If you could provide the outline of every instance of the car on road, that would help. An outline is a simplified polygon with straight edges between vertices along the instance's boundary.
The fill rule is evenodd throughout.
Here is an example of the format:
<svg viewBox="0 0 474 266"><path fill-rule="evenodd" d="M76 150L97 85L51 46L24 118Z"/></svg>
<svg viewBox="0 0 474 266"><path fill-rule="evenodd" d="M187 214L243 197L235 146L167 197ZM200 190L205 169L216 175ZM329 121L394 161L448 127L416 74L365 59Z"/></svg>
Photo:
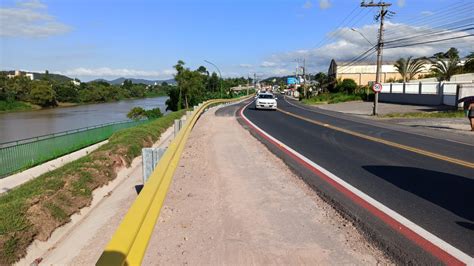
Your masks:
<svg viewBox="0 0 474 266"><path fill-rule="evenodd" d="M260 93L257 97L255 101L255 109L265 109L276 110L277 108L277 99L273 94L269 93Z"/></svg>

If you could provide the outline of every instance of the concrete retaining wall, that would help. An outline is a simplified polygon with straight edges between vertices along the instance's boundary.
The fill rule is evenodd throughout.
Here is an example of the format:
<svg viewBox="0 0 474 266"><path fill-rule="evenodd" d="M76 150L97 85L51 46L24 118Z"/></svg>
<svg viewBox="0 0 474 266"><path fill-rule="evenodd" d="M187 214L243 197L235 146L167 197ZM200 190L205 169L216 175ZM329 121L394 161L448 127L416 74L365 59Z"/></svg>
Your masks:
<svg viewBox="0 0 474 266"><path fill-rule="evenodd" d="M468 96L474 96L474 83L470 82L469 83L429 82L419 82L417 83L386 83L382 84L383 88L379 96L379 101L383 102L422 105L444 105L455 106L458 99Z"/></svg>

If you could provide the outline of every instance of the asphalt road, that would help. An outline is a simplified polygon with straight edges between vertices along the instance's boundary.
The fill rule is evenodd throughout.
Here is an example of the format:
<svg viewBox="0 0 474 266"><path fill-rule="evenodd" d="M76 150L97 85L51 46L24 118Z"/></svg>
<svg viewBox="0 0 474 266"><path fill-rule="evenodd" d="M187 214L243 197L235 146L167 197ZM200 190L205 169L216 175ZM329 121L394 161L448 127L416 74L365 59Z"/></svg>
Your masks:
<svg viewBox="0 0 474 266"><path fill-rule="evenodd" d="M254 109L252 103L242 112L249 120L272 136L384 205L470 256L474 257L474 170L471 165L474 161L474 147L467 143L466 144L405 132L358 121L353 121L350 117L325 111L305 110L281 97L278 101L279 111L259 111ZM388 145L382 141L388 141L405 148ZM357 135L362 134L369 138L363 138ZM406 148L414 148L418 153ZM344 131L355 132L355 135ZM316 124L306 120L316 121Z"/></svg>

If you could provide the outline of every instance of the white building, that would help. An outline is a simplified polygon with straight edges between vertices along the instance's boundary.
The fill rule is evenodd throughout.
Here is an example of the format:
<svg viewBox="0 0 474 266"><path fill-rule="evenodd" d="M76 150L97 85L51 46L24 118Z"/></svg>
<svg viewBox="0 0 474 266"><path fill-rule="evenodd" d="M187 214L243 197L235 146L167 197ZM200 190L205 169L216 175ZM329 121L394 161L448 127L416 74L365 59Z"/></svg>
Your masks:
<svg viewBox="0 0 474 266"><path fill-rule="evenodd" d="M8 74L7 76L8 78L12 78L20 76L22 76L22 72L19 70L15 70L15 73L13 74ZM32 73L26 73L25 71L24 76L25 76L31 80L34 80L34 74Z"/></svg>

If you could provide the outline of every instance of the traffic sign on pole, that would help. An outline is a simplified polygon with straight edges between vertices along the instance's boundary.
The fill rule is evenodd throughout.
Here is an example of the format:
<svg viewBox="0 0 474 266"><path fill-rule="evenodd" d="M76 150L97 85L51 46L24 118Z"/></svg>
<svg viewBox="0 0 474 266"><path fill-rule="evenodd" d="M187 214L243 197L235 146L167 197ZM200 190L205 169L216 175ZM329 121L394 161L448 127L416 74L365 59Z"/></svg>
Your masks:
<svg viewBox="0 0 474 266"><path fill-rule="evenodd" d="M372 85L372 90L376 93L378 93L382 91L382 84L380 83L374 83L373 87Z"/></svg>

